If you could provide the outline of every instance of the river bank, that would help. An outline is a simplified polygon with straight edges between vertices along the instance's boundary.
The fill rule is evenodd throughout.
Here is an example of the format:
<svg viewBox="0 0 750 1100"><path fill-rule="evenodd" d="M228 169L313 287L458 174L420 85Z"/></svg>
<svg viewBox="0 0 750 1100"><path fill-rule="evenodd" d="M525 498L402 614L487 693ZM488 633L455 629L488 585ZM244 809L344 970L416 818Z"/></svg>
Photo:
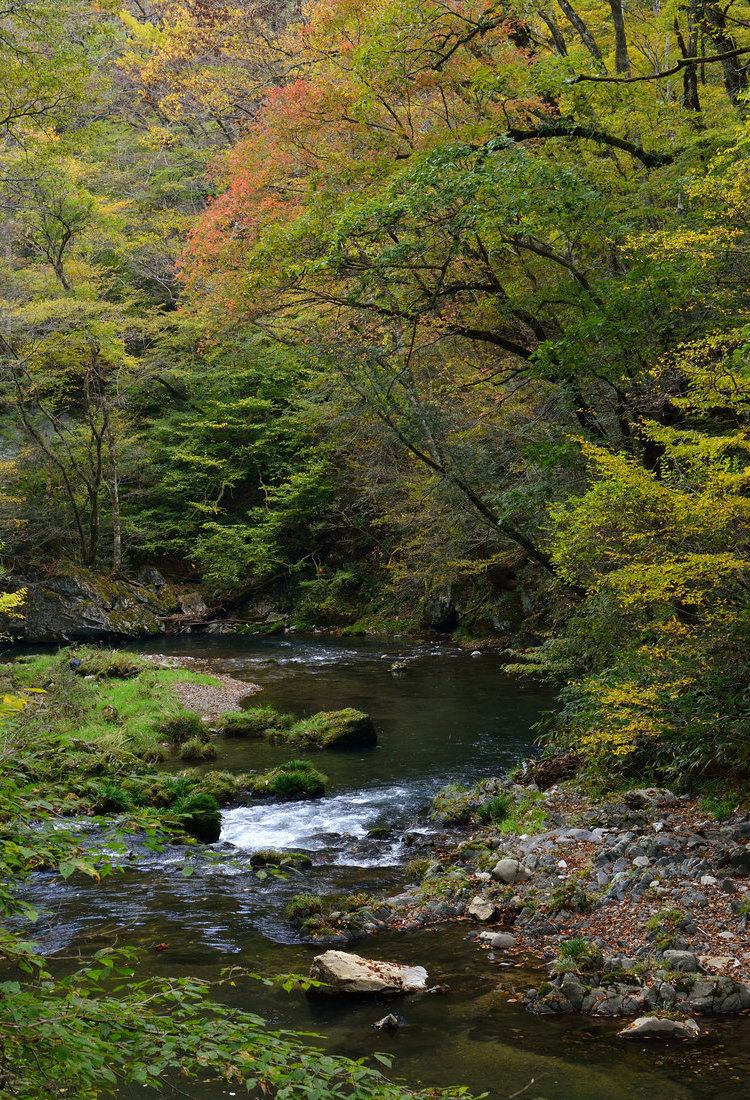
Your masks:
<svg viewBox="0 0 750 1100"><path fill-rule="evenodd" d="M322 911L317 935L326 943L347 935L355 942L358 928L369 934L395 929L409 931L445 922L461 922L469 927L468 937L505 958L534 957L549 967L549 980L523 991L524 1004L536 1014L580 1013L603 1017L639 1015L659 1010L678 1015L736 1013L750 1009L750 951L746 934L750 904L750 815L737 811L718 823L693 799L657 789L631 790L597 803L569 784L540 793L535 787L531 765L525 787L503 779L485 781L473 790L473 829L412 867L422 874L398 896L368 899L367 905L336 919ZM504 799L512 800L511 827L482 826L477 814ZM450 816L445 796L437 798L438 816ZM315 939L315 924L307 924Z"/></svg>

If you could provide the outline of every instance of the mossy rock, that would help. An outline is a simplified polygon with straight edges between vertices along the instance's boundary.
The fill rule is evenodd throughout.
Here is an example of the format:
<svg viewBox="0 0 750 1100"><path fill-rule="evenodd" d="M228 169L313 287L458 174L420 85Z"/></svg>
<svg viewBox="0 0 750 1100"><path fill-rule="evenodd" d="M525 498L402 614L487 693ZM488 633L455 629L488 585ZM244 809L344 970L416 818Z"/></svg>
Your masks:
<svg viewBox="0 0 750 1100"><path fill-rule="evenodd" d="M174 815L179 821L180 827L187 833L203 843L210 844L218 841L221 831L221 813L217 800L210 795L203 793L194 793L177 800L170 808L170 815Z"/></svg>
<svg viewBox="0 0 750 1100"><path fill-rule="evenodd" d="M294 760L257 776L250 777L250 793L253 798L273 798L292 801L318 798L324 795L326 778L307 761Z"/></svg>
<svg viewBox="0 0 750 1100"><path fill-rule="evenodd" d="M371 747L377 744L377 736L372 717L354 708L346 708L338 711L320 712L299 722L290 730L288 739L299 745L329 749L342 749Z"/></svg>
<svg viewBox="0 0 750 1100"><path fill-rule="evenodd" d="M476 798L473 792L458 784L451 784L437 793L432 802L431 818L438 820L447 825L465 825L471 821L476 805Z"/></svg>
<svg viewBox="0 0 750 1100"><path fill-rule="evenodd" d="M312 860L309 855L301 852L283 852L276 850L270 849L258 851L252 854L249 862L253 869L269 867L288 867L300 868L312 866Z"/></svg>
<svg viewBox="0 0 750 1100"><path fill-rule="evenodd" d="M301 894L294 896L286 907L285 912L286 917L294 923L302 924L314 915L320 918L327 908L326 903L322 897L317 895Z"/></svg>
<svg viewBox="0 0 750 1100"><path fill-rule="evenodd" d="M228 712L222 715L218 722L218 727L226 738L262 738L270 735L275 731L290 729L294 724L295 720L293 716L280 714L272 706L261 706L235 712Z"/></svg>
<svg viewBox="0 0 750 1100"><path fill-rule="evenodd" d="M198 775L195 779L195 789L199 791L210 795L216 799L220 806L224 806L236 801L239 790L243 789L247 784L247 777L243 775L234 775L230 773L210 770Z"/></svg>

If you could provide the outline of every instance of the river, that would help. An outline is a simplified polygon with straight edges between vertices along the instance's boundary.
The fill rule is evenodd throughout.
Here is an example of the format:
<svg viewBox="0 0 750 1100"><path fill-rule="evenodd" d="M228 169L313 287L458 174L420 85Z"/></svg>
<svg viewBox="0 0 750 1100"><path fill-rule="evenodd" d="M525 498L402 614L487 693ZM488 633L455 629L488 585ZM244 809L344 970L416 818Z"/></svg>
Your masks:
<svg viewBox="0 0 750 1100"><path fill-rule="evenodd" d="M261 974L307 973L314 949L299 943L282 910L294 893L395 892L406 882L404 867L415 840L430 832L424 812L433 793L446 783L502 774L533 747L535 721L554 704L550 694L504 676L496 653L472 657L463 649L396 639L189 637L151 641L130 648L202 658L214 669L261 685L259 701L300 716L353 705L373 715L380 735L377 749L344 753L307 754L328 777L326 798L313 802L226 809L221 840L197 856L195 875L183 877L185 851L175 847L155 855L135 846L125 872L108 878L102 887L44 876L34 887L42 912L36 936L46 951L67 951L71 944L93 948L119 942L145 948L143 973L213 977L233 963ZM617 1024L580 1017L541 1019L529 1015L512 995L530 981L529 963L510 965L467 943L465 922L416 932L376 936L356 946L362 954L427 966L431 982L448 984L449 995L409 998L396 1006L402 1025L393 1036L373 1031L371 1024L394 1007L391 1001L312 998L243 980L231 994L235 1003L267 1017L274 1025L324 1033L327 1048L357 1058L379 1050L395 1055L394 1073L415 1085L464 1084L497 1100L521 1091L528 1100L677 1100L745 1097L750 1058L750 1030L745 1019L712 1024L711 1035L689 1048L646 1047L616 1039ZM255 742L222 742L216 768L231 770L261 769L290 758L290 748ZM251 852L270 847L306 850L314 866L285 878L259 881L248 864ZM207 1099L234 1094L214 1085L190 1093ZM373 840L366 835L373 827L390 829L389 836ZM404 675L394 676L389 668L396 659L406 664Z"/></svg>

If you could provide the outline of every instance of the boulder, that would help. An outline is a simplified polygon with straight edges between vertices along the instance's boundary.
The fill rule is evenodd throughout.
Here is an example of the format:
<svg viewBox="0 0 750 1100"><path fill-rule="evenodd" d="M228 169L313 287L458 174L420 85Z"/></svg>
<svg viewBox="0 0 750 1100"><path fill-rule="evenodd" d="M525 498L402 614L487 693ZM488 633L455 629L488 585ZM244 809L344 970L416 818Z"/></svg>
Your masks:
<svg viewBox="0 0 750 1100"><path fill-rule="evenodd" d="M5 585L10 590L27 589L22 620L0 619L0 630L31 643L59 642L73 639L101 640L119 637L144 637L161 633L164 629L163 619L176 609L175 594L165 585L158 591L128 579L100 576L83 569L74 569L57 575L31 574L6 578Z"/></svg>
<svg viewBox="0 0 750 1100"><path fill-rule="evenodd" d="M505 932L488 932L479 933L479 937L481 941L494 949L501 950L508 950L515 946L517 939L513 934Z"/></svg>
<svg viewBox="0 0 750 1100"><path fill-rule="evenodd" d="M641 1016L618 1033L620 1037L635 1039L647 1038L664 1039L696 1039L700 1033L699 1027L695 1020L691 1018L677 1020L666 1017L652 1016Z"/></svg>
<svg viewBox="0 0 750 1100"><path fill-rule="evenodd" d="M531 876L532 872L525 866L517 860L506 858L500 860L494 867L491 872L493 878L508 885L527 881Z"/></svg>
<svg viewBox="0 0 750 1100"><path fill-rule="evenodd" d="M467 915L473 919L481 923L487 923L493 920L497 914L497 909L495 904L487 899L480 896L476 896L472 900L467 909Z"/></svg>
<svg viewBox="0 0 750 1100"><path fill-rule="evenodd" d="M691 973L698 971L698 960L695 954L689 951L671 950L667 950L663 952L663 961L668 968L673 971Z"/></svg>
<svg viewBox="0 0 750 1100"><path fill-rule="evenodd" d="M432 592L425 600L423 604L421 617L422 625L440 632L451 632L458 626L460 617L450 588Z"/></svg>
<svg viewBox="0 0 750 1100"><path fill-rule="evenodd" d="M409 967L394 963L368 959L344 951L330 950L314 958L310 973L311 978L325 984L320 991L326 993L364 994L376 993L401 994L427 991L427 971L421 966Z"/></svg>

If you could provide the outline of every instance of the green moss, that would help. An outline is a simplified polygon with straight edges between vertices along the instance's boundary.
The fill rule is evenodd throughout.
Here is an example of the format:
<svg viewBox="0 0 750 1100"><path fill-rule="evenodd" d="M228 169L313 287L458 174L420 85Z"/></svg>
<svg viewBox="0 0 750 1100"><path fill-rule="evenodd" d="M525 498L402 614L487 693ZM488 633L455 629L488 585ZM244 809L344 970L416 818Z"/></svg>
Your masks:
<svg viewBox="0 0 750 1100"><path fill-rule="evenodd" d="M334 749L369 747L377 744L377 737L373 721L367 714L353 708L346 708L338 711L320 712L299 722L287 731L278 731L273 739L288 741L301 746Z"/></svg>
<svg viewBox="0 0 750 1100"><path fill-rule="evenodd" d="M646 926L648 937L657 949L661 951L673 948L676 940L679 926L685 919L685 914L680 909L663 909L649 919Z"/></svg>
<svg viewBox="0 0 750 1100"><path fill-rule="evenodd" d="M476 811L476 815L479 821L484 824L497 824L506 819L513 805L513 798L508 794L492 796L479 806Z"/></svg>
<svg viewBox="0 0 750 1100"><path fill-rule="evenodd" d="M325 792L326 777L319 772L308 761L294 760L257 776L250 777L250 791L256 797L266 797L284 800L301 800L321 797Z"/></svg>
<svg viewBox="0 0 750 1100"><path fill-rule="evenodd" d="M255 852L251 856L249 862L254 869L271 867L283 869L287 869L308 867L312 865L312 861L308 854L297 852L285 852L269 849Z"/></svg>
<svg viewBox="0 0 750 1100"><path fill-rule="evenodd" d="M90 783L89 788L92 796L90 803L91 808L96 814L123 813L133 810L136 804L131 793L118 782L107 779Z"/></svg>
<svg viewBox="0 0 750 1100"><path fill-rule="evenodd" d="M441 790L434 798L432 804L431 817L438 820L447 825L462 825L470 823L475 807L475 800L471 791L462 784L454 783Z"/></svg>
<svg viewBox="0 0 750 1100"><path fill-rule="evenodd" d="M157 731L161 737L175 745L182 745L192 740L202 744L209 740L210 735L206 725L198 714L188 711L183 711L173 714L160 721L157 727Z"/></svg>
<svg viewBox="0 0 750 1100"><path fill-rule="evenodd" d="M274 732L289 729L295 724L294 716L281 714L270 706L261 706L235 712L227 712L220 717L218 724L220 730L227 738L261 738Z"/></svg>
<svg viewBox="0 0 750 1100"><path fill-rule="evenodd" d="M192 793L184 796L173 803L170 809L170 813L181 828L187 833L203 843L210 844L218 840L221 832L221 815L218 803L214 797L204 793Z"/></svg>
<svg viewBox="0 0 750 1100"><path fill-rule="evenodd" d="M247 777L242 775L234 775L228 772L212 771L202 772L195 782L198 789L215 798L220 805L224 806L236 800L238 791L247 786Z"/></svg>

